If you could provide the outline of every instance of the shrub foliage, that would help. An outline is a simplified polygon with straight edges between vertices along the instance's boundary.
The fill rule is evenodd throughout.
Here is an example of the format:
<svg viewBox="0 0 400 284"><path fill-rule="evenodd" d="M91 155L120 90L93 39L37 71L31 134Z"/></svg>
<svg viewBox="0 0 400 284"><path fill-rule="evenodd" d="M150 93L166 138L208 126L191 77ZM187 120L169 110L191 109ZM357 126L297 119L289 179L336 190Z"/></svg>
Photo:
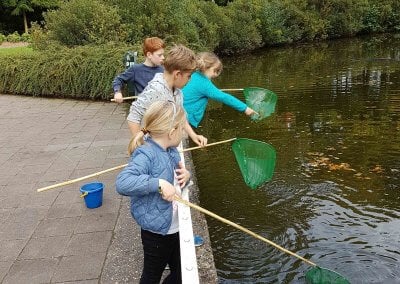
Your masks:
<svg viewBox="0 0 400 284"><path fill-rule="evenodd" d="M45 18L48 38L69 46L89 44L103 44L110 41L122 41L130 44L140 42L147 36L158 36L170 43L183 43L198 49L214 50L218 53L233 53L249 51L265 45L272 45L356 35L362 33L392 31L400 31L400 2L396 0L234 0L227 1L184 0L72 0L63 2L58 10L47 12Z"/></svg>
<svg viewBox="0 0 400 284"><path fill-rule="evenodd" d="M105 4L101 1L95 0L88 1L84 0L74 0L63 2L59 9L47 12L44 17L49 34L49 39L57 41L64 45L69 46L92 44L104 44L111 41L124 41L126 38L126 26L122 24L117 9Z"/></svg>
<svg viewBox="0 0 400 284"><path fill-rule="evenodd" d="M122 57L126 50L131 49L136 49L139 47L119 46L99 46L95 47L85 46L87 47L69 48L56 48L40 52L35 52L29 55L11 56L4 56L0 57L0 65L6 67L0 69L0 93L21 94L36 96L67 97L81 99L105 99L110 98L112 92L111 83L116 74L122 71Z"/></svg>

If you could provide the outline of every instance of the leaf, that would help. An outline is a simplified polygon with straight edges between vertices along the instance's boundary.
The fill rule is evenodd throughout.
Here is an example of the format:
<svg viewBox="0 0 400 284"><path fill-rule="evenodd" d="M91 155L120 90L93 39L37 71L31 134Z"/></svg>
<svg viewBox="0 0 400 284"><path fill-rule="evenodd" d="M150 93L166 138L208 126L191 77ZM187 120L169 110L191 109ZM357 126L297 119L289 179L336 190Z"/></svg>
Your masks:
<svg viewBox="0 0 400 284"><path fill-rule="evenodd" d="M380 165L376 165L372 170L369 171L373 172L378 173L383 173L383 169Z"/></svg>

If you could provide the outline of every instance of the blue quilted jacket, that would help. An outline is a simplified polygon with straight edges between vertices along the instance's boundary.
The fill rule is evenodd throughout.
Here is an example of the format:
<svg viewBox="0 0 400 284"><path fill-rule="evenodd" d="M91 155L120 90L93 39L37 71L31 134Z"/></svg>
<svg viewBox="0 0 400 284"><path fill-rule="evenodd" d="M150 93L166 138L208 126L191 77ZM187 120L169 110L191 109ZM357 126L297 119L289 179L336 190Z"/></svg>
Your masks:
<svg viewBox="0 0 400 284"><path fill-rule="evenodd" d="M172 221L172 202L164 201L158 191L159 179L164 179L173 184L174 180L174 170L178 168L178 164L180 160L179 152L174 146L165 150L150 138L148 138L145 144L137 148L133 153L127 166L118 174L116 181L116 189L119 194L131 197L131 214L138 224L145 230L164 235L168 232Z"/></svg>

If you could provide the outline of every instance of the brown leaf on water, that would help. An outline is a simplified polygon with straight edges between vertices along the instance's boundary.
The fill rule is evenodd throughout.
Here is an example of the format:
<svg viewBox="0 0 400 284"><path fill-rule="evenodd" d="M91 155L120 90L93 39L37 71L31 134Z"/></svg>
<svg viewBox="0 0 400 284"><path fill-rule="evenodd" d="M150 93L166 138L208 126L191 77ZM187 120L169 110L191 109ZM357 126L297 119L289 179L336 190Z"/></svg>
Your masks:
<svg viewBox="0 0 400 284"><path fill-rule="evenodd" d="M353 169L352 169L348 163L342 163L340 164L341 168L341 169L348 170L355 170Z"/></svg>
<svg viewBox="0 0 400 284"><path fill-rule="evenodd" d="M307 155L314 156L323 156L324 154L320 152L307 152Z"/></svg>
<svg viewBox="0 0 400 284"><path fill-rule="evenodd" d="M354 170L352 169L351 169L349 164L348 163L344 163L336 164L332 163L328 165L330 170Z"/></svg>
<svg viewBox="0 0 400 284"><path fill-rule="evenodd" d="M383 173L383 169L380 165L376 165L373 169L369 170L372 172L379 173Z"/></svg>
<svg viewBox="0 0 400 284"><path fill-rule="evenodd" d="M331 170L338 170L339 169L339 165L335 164L332 164L328 165L328 168Z"/></svg>
<svg viewBox="0 0 400 284"><path fill-rule="evenodd" d="M320 165L316 162L311 162L309 163L308 164L308 165L315 168L319 166Z"/></svg>

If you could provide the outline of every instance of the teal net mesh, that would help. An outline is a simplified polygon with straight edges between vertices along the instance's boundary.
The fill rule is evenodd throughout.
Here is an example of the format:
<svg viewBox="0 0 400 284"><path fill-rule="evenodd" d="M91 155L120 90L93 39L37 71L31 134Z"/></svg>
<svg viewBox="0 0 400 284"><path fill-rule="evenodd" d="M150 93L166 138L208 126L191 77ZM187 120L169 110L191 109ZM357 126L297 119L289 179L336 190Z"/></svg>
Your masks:
<svg viewBox="0 0 400 284"><path fill-rule="evenodd" d="M269 90L261 88L255 87L249 87L244 89L245 100L247 105L258 113L252 116L251 118L256 121L261 120L269 116L275 112L275 108L277 100L277 95L273 92Z"/></svg>
<svg viewBox="0 0 400 284"><path fill-rule="evenodd" d="M275 166L276 156L276 151L272 146L264 142L250 139L240 138L233 142L232 147L234 154L245 182L250 188L255 189L262 184L272 178Z"/></svg>
<svg viewBox="0 0 400 284"><path fill-rule="evenodd" d="M306 272L306 282L309 284L350 284L350 283L347 279L336 272L328 269L322 268L317 266L317 267L312 268Z"/></svg>

